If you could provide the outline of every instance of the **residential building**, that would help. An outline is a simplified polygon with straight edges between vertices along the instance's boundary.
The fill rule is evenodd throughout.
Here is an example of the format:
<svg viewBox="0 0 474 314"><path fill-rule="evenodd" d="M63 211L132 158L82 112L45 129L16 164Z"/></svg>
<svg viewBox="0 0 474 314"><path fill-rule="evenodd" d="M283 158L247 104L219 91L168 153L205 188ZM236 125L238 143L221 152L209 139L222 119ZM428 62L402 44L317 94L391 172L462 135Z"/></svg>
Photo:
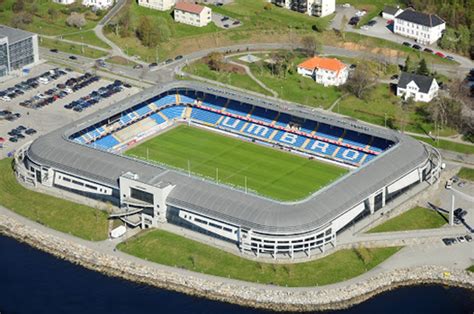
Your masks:
<svg viewBox="0 0 474 314"><path fill-rule="evenodd" d="M203 27L210 23L212 19L212 13L211 9L205 6L198 5L196 4L180 2L176 4L174 11L174 18L176 22L182 23L194 26Z"/></svg>
<svg viewBox="0 0 474 314"><path fill-rule="evenodd" d="M436 15L414 11L413 9L406 9L395 17L393 31L397 34L414 39L419 43L424 44L431 44L436 42L442 35L446 27L446 22Z"/></svg>
<svg viewBox="0 0 474 314"><path fill-rule="evenodd" d="M11 72L23 69L24 67L36 64L39 60L38 38L37 34L32 33L17 29L11 28L0 24L0 77L7 75Z"/></svg>
<svg viewBox="0 0 474 314"><path fill-rule="evenodd" d="M316 82L325 86L338 86L343 84L347 81L348 75L348 67L343 63L339 60L334 58L328 58L314 57L309 59L298 65L297 72L302 75L313 78Z"/></svg>
<svg viewBox="0 0 474 314"><path fill-rule="evenodd" d="M335 12L336 2L335 0L269 0L269 2L281 7L302 13L315 16L322 17L329 15Z"/></svg>
<svg viewBox="0 0 474 314"><path fill-rule="evenodd" d="M76 1L74 0L53 0L53 2L60 4L69 5L74 3Z"/></svg>
<svg viewBox="0 0 474 314"><path fill-rule="evenodd" d="M138 0L138 5L152 9L163 11L165 11L169 10L176 4L176 0Z"/></svg>
<svg viewBox="0 0 474 314"><path fill-rule="evenodd" d="M83 0L82 4L85 6L95 7L95 8L103 10L106 9L110 8L114 4L114 0Z"/></svg>
<svg viewBox="0 0 474 314"><path fill-rule="evenodd" d="M394 20L396 16L397 16L404 11L398 6L396 7L386 5L383 10L382 13L382 18L389 20Z"/></svg>
<svg viewBox="0 0 474 314"><path fill-rule="evenodd" d="M415 74L404 72L402 72L400 76L399 81L397 87L397 96L402 97L405 99L412 98L416 101L429 102L438 95L439 86L435 78L430 77L422 75Z"/></svg>

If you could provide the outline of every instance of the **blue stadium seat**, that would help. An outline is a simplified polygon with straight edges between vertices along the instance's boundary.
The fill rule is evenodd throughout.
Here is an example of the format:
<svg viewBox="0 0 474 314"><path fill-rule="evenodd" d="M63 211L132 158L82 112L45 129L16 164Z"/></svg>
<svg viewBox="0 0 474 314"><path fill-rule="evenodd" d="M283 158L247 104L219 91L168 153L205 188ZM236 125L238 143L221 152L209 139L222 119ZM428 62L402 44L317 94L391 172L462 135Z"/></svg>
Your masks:
<svg viewBox="0 0 474 314"><path fill-rule="evenodd" d="M175 96L176 95L166 95L154 102L154 104L158 107L162 107L166 105L173 104L174 104L176 99Z"/></svg>
<svg viewBox="0 0 474 314"><path fill-rule="evenodd" d="M160 124L164 122L165 122L164 118L158 114L156 113L152 113L154 114L150 115L150 118L154 119L156 122L156 123Z"/></svg>
<svg viewBox="0 0 474 314"><path fill-rule="evenodd" d="M267 110L261 107L256 107L252 113L251 118L269 123L272 123L275 118L276 118L278 113L275 111L271 110Z"/></svg>
<svg viewBox="0 0 474 314"><path fill-rule="evenodd" d="M363 148L367 146L370 142L372 137L366 134L358 133L353 131L347 130L345 136L344 134L343 142L352 145Z"/></svg>
<svg viewBox="0 0 474 314"><path fill-rule="evenodd" d="M182 116L185 106L173 106L164 109L161 111L168 119L172 119L177 118Z"/></svg>
<svg viewBox="0 0 474 314"><path fill-rule="evenodd" d="M219 119L222 115L206 110L201 109L197 108L193 108L191 115L192 120L193 119L212 124L216 124Z"/></svg>
<svg viewBox="0 0 474 314"><path fill-rule="evenodd" d="M311 139L309 143L306 145L305 149L313 152L329 156L333 156L332 155L338 146L333 144L312 139Z"/></svg>
<svg viewBox="0 0 474 314"><path fill-rule="evenodd" d="M379 150L382 151L388 148L392 143L392 142L378 137L374 137L374 139L371 144L371 149L377 151Z"/></svg>
<svg viewBox="0 0 474 314"><path fill-rule="evenodd" d="M226 129L233 130L237 130L237 131L241 129L245 123L246 122L242 120L229 117L226 117L220 121L219 125L224 128Z"/></svg>
<svg viewBox="0 0 474 314"><path fill-rule="evenodd" d="M255 136L262 138L268 139L275 129L273 128L253 123L249 123L244 129L243 132L250 135Z"/></svg>
<svg viewBox="0 0 474 314"><path fill-rule="evenodd" d="M303 132L310 133L316 128L317 124L317 122L308 120L306 120L301 127L301 131Z"/></svg>
<svg viewBox="0 0 474 314"><path fill-rule="evenodd" d="M337 127L332 127L324 123L320 123L320 124L316 133L317 134L315 135L338 141L337 140L343 135L344 131L344 129Z"/></svg>
<svg viewBox="0 0 474 314"><path fill-rule="evenodd" d="M368 162L376 157L375 155L367 154L367 156L364 161L364 164Z"/></svg>
<svg viewBox="0 0 474 314"><path fill-rule="evenodd" d="M180 93L180 99L181 103L190 104L194 103L195 99L196 98L192 98L185 95L181 95Z"/></svg>
<svg viewBox="0 0 474 314"><path fill-rule="evenodd" d="M227 112L242 116L247 116L248 114L251 110L252 106L248 104L243 104L236 101L230 101L226 109L226 113Z"/></svg>
<svg viewBox="0 0 474 314"><path fill-rule="evenodd" d="M147 106L149 105L143 104L144 105L140 107L136 109L135 108L135 112L141 117L142 117L149 113L150 111L151 113L151 109Z"/></svg>
<svg viewBox="0 0 474 314"><path fill-rule="evenodd" d="M108 135L98 140L91 144L93 146L103 149L107 149L107 150L112 148L118 144L121 143L115 139L112 135Z"/></svg>
<svg viewBox="0 0 474 314"><path fill-rule="evenodd" d="M278 118L275 124L281 127L287 127L287 126L291 120L291 116L285 113L282 113Z"/></svg>
<svg viewBox="0 0 474 314"><path fill-rule="evenodd" d="M226 104L228 100L225 98L219 97L209 96L203 101L203 105L210 107L217 110L222 110Z"/></svg>
<svg viewBox="0 0 474 314"><path fill-rule="evenodd" d="M335 156L337 158L353 163L359 163L365 154L365 153L358 151L341 147Z"/></svg>
<svg viewBox="0 0 474 314"><path fill-rule="evenodd" d="M298 148L302 146L305 141L306 141L307 137L279 130L277 134L272 139L283 144L292 146Z"/></svg>

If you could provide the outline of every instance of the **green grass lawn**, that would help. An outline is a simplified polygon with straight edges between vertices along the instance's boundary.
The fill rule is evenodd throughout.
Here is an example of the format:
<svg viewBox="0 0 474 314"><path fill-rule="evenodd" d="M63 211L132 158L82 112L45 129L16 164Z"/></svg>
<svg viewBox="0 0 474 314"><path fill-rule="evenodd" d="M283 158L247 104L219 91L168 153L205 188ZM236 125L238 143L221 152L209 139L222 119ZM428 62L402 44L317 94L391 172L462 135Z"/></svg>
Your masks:
<svg viewBox="0 0 474 314"><path fill-rule="evenodd" d="M197 128L181 125L141 144L127 151L127 155L145 158L148 150L149 159L173 166L187 171L189 160L191 171L196 174L215 180L218 172L218 182L244 187L246 177L248 189L255 192L272 198L286 201L300 199L325 186L349 171L346 169L315 160L311 160L244 141Z"/></svg>
<svg viewBox="0 0 474 314"><path fill-rule="evenodd" d="M474 154L474 145L470 145L451 141L440 139L439 141L431 139L432 138L417 136L412 136L418 140L425 142L431 145L440 149L453 151L456 152L466 154Z"/></svg>
<svg viewBox="0 0 474 314"><path fill-rule="evenodd" d="M253 74L268 87L278 93L280 98L305 105L312 107L320 107L326 109L340 97L342 93L339 88L332 86L328 87L315 83L312 79L300 76L295 70L283 76L272 75L269 69L261 62L250 64L249 66ZM297 65L305 59L304 57L296 57L291 65L292 69L296 69Z"/></svg>
<svg viewBox="0 0 474 314"><path fill-rule="evenodd" d="M110 49L110 47L96 36L93 30L92 30L84 32L78 33L63 36L63 39L71 40L73 41L80 42L98 47L108 49Z"/></svg>
<svg viewBox="0 0 474 314"><path fill-rule="evenodd" d="M244 74L233 73L227 72L219 72L211 70L208 65L202 62L198 61L185 67L183 70L188 73L208 79L220 82L226 84L241 88L247 90L253 91L265 95L271 95L268 91L264 89L253 81L248 75Z"/></svg>
<svg viewBox="0 0 474 314"><path fill-rule="evenodd" d="M32 191L25 188L17 182L11 167L12 159L4 159L0 161L0 205L5 207L21 215L38 222L46 226L84 239L96 241L106 239L108 235L108 228L107 213L103 211L44 194Z"/></svg>
<svg viewBox="0 0 474 314"><path fill-rule="evenodd" d="M104 57L109 54L103 51L76 44L67 43L59 40L46 38L40 38L40 46L49 49L57 49L62 52L74 54L95 59Z"/></svg>
<svg viewBox="0 0 474 314"><path fill-rule="evenodd" d="M385 117L387 117L387 126L389 127L391 121L394 128L401 129L403 122L402 118L405 112L407 122L404 130L419 133L426 133L430 131L434 131L434 124L430 122L426 121L423 109L426 104L422 103L417 103L413 108L409 108L403 111L400 105L400 98L394 95L389 86L385 84L379 84L369 92L366 99L359 99L352 95L349 95L340 101L338 105L334 107L333 111L348 116L371 123L383 126L385 125ZM448 128L440 129L440 136L446 136L456 134L456 131Z"/></svg>
<svg viewBox="0 0 474 314"><path fill-rule="evenodd" d="M470 272L473 272L474 274L474 265L473 265L468 268L466 269Z"/></svg>
<svg viewBox="0 0 474 314"><path fill-rule="evenodd" d="M439 228L447 223L447 216L443 214L443 216L439 213L431 209L420 207L415 207L393 218L392 218L378 226L375 227L369 230L368 233L389 232L396 231L404 231L409 230L428 229Z"/></svg>
<svg viewBox="0 0 474 314"><path fill-rule="evenodd" d="M67 26L66 21L68 15L61 11L67 9L67 7L63 5L55 3L51 0L30 0L24 1L27 7L31 7L34 2L36 4L37 10L33 15L32 13L33 19L31 24L24 24L23 29L36 33L47 35L58 35L76 32L80 30L78 28ZM16 0L3 0L0 6L0 24L11 25L12 21L16 14L13 12L12 7ZM101 17L95 15L90 9L86 9L85 14L87 23L81 30L93 29ZM58 14L53 18L49 15L47 11L51 8Z"/></svg>
<svg viewBox="0 0 474 314"><path fill-rule="evenodd" d="M253 282L296 287L324 285L346 280L357 276L371 269L384 261L398 251L400 247L365 249L366 248L340 250L326 257L314 261L296 264L270 264L251 261L198 242L161 230L153 230L130 239L118 245L118 249L134 256L158 263L213 275Z"/></svg>
<svg viewBox="0 0 474 314"><path fill-rule="evenodd" d="M465 180L474 181L474 169L472 168L470 168L462 167L460 171L459 171L457 175L461 178Z"/></svg>

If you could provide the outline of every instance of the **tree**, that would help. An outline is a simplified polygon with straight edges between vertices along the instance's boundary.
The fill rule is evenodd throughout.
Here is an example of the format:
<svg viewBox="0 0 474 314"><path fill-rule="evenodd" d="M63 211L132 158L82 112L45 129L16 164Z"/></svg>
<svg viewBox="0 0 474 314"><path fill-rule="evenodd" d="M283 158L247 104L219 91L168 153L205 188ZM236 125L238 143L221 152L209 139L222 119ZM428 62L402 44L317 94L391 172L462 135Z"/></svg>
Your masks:
<svg viewBox="0 0 474 314"><path fill-rule="evenodd" d="M430 75L430 71L429 70L425 59L423 57L419 63L417 70L417 74L421 75L425 75L426 76Z"/></svg>
<svg viewBox="0 0 474 314"><path fill-rule="evenodd" d="M86 25L86 20L84 14L75 12L72 12L68 17L66 21L67 25L81 29L82 27Z"/></svg>
<svg viewBox="0 0 474 314"><path fill-rule="evenodd" d="M405 63L402 69L405 72L413 73L415 69L415 66L413 62L411 61L410 56L407 56Z"/></svg>
<svg viewBox="0 0 474 314"><path fill-rule="evenodd" d="M129 34L131 23L131 17L130 12L129 10L125 10L124 14L120 16L118 23L115 25L117 26L116 31L116 36L118 32L117 31L118 27L120 27L120 35L121 37L125 37L129 36Z"/></svg>
<svg viewBox="0 0 474 314"><path fill-rule="evenodd" d="M165 26L154 23L152 21L149 17L143 15L140 19L139 25L136 31L138 39L139 38L143 45L152 48L156 47L160 41ZM164 23L159 23L162 24Z"/></svg>
<svg viewBox="0 0 474 314"><path fill-rule="evenodd" d="M360 99L363 99L369 90L373 87L377 80L377 76L370 68L367 62L360 62L355 69L351 74L346 84L345 85L345 89L350 93Z"/></svg>
<svg viewBox="0 0 474 314"><path fill-rule="evenodd" d="M53 21L58 17L58 13L56 9L52 8L49 8L48 11L48 15L50 20Z"/></svg>
<svg viewBox="0 0 474 314"><path fill-rule="evenodd" d="M207 63L210 69L214 71L220 71L224 62L224 57L222 53L218 52L211 52L207 57Z"/></svg>
<svg viewBox="0 0 474 314"><path fill-rule="evenodd" d="M344 15L341 20L340 30L340 34L343 40L345 40L345 33L348 21L348 19L346 15Z"/></svg>
<svg viewBox="0 0 474 314"><path fill-rule="evenodd" d="M302 37L301 43L303 47L303 49L309 57L313 57L321 48L321 45L315 36L309 35Z"/></svg>
<svg viewBox="0 0 474 314"><path fill-rule="evenodd" d="M12 10L14 13L18 13L24 10L25 9L25 5L24 0L16 0L12 6Z"/></svg>
<svg viewBox="0 0 474 314"><path fill-rule="evenodd" d="M462 122L462 104L454 99L446 97L437 97L436 99L429 103L427 110L430 118L432 122L437 122L440 127L449 126L458 129L458 128Z"/></svg>

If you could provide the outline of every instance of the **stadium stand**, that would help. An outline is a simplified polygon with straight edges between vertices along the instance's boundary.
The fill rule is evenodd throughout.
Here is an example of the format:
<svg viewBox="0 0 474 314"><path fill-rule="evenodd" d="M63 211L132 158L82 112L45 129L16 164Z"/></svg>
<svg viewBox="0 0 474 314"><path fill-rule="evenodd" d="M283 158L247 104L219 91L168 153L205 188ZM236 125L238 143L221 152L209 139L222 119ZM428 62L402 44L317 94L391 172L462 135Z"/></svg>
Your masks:
<svg viewBox="0 0 474 314"><path fill-rule="evenodd" d="M73 140L81 144L91 144L106 150L113 150L132 140L152 129L178 119L189 119L194 122L214 127L258 140L263 141L346 163L355 166L371 161L375 156L390 147L390 141L369 135L319 122L309 120L299 119L287 113L281 113L277 111L235 101L231 101L223 97L201 94L196 92L162 94L148 102L144 102L123 113L118 121L112 124L106 122L92 127L75 136Z"/></svg>

